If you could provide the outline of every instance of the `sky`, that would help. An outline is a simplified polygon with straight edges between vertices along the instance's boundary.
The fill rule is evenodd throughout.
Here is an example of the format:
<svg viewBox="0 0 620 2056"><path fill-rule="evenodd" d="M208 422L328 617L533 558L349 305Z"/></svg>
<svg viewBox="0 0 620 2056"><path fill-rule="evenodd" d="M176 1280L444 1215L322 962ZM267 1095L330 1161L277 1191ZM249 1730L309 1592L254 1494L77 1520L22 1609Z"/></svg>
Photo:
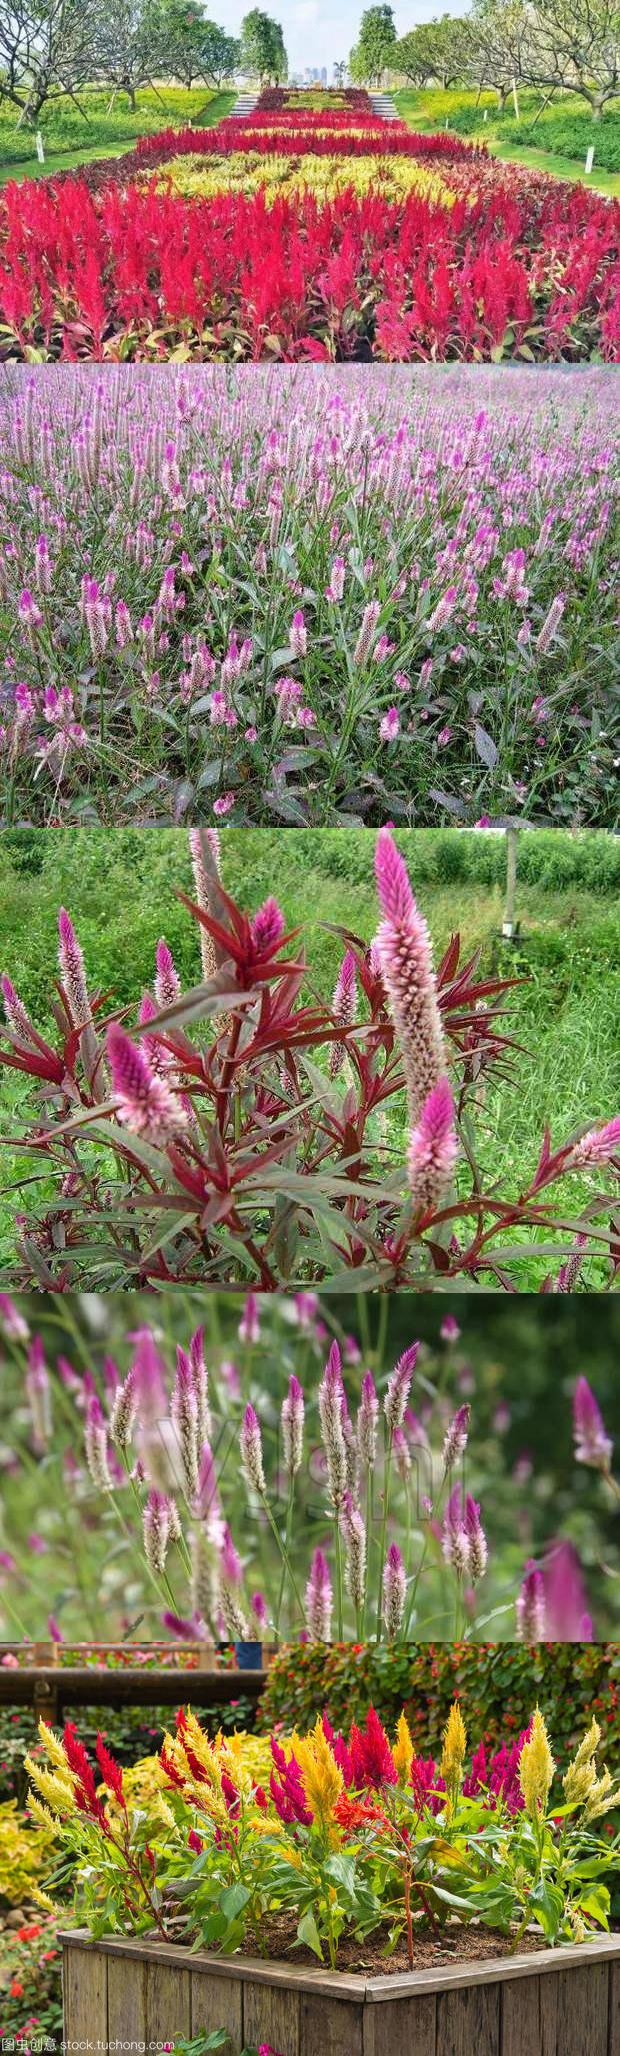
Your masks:
<svg viewBox="0 0 620 2056"><path fill-rule="evenodd" d="M263 10L281 23L291 72L304 71L307 66L326 67L330 81L334 62L346 60L356 39L362 12L367 0L340 0L336 7L333 0L257 0ZM404 6L394 5L393 10L397 34L402 35L417 22L434 18L442 11L436 0L407 0ZM255 0L218 0L213 0L209 11L222 27L235 36L238 32L241 22ZM463 12L465 7L457 4L453 12Z"/></svg>

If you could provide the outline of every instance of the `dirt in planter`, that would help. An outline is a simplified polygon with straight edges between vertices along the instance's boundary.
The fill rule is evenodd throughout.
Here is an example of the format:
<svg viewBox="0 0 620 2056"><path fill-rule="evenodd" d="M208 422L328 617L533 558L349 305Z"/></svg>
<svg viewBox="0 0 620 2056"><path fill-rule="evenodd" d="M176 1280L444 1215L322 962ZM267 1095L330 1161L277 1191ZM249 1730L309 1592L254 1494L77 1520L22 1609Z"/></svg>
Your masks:
<svg viewBox="0 0 620 2056"><path fill-rule="evenodd" d="M456 1922L447 1924L438 1934L417 1929L414 1941L414 1969L421 1971L446 1965L507 1956L511 1948L511 1938L476 1923L466 1926ZM351 1936L340 1939L337 1955L337 1970L376 1976L409 1971L406 1941L402 1939L393 1953L388 1954L390 1925L386 1923L363 1943ZM289 1959L299 1966L318 1966L318 1959L306 1946L295 1946L296 1922L286 1915L274 1915L261 1921L262 1952L269 1959ZM518 1953L534 1953L547 1947L542 1931L530 1932L521 1937ZM247 1934L245 1954L255 1957L258 1952ZM326 1949L323 1968L329 1967Z"/></svg>

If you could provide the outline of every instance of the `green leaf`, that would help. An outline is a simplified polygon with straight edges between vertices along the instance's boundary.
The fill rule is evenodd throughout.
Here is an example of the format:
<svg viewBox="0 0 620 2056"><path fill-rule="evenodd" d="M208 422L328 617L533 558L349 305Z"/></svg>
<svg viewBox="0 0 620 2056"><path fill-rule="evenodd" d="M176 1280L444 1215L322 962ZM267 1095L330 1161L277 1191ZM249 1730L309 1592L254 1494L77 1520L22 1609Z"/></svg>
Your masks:
<svg viewBox="0 0 620 2056"><path fill-rule="evenodd" d="M541 1878L530 1894L528 1903L533 1916L541 1927L546 1937L552 1941L556 1939L564 1911L564 1893L556 1886L552 1885L548 1879Z"/></svg>
<svg viewBox="0 0 620 2056"><path fill-rule="evenodd" d="M320 1961L322 1961L322 1947L319 1933L314 1915L311 1909L308 1909L298 1922L297 1933L298 1940L310 1948Z"/></svg>
<svg viewBox="0 0 620 2056"><path fill-rule="evenodd" d="M228 1923L232 1922L246 1907L251 1896L249 1891L240 1880L223 1892L219 1902L221 1911Z"/></svg>

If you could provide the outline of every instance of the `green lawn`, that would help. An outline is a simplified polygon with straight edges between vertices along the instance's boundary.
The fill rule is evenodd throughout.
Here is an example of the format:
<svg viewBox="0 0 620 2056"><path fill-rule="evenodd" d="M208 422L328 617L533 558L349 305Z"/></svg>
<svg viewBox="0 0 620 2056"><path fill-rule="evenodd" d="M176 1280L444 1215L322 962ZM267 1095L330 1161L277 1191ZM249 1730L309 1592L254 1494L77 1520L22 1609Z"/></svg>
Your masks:
<svg viewBox="0 0 620 2056"><path fill-rule="evenodd" d="M486 1174L514 1186L533 1168L545 1118L557 1143L580 1121L615 1114L620 1106L620 902L617 872L620 855L611 835L524 832L520 840L518 910L522 930L516 947L501 943L504 849L499 838L428 830L408 833L402 838L438 958L456 927L465 952L481 948L483 966L526 977L513 999L513 1032L527 1053L517 1060L518 1085L494 1084L488 1093L479 1133ZM91 981L123 1001L134 1000L151 981L156 941L164 933L186 984L199 975L194 926L173 890L191 884L186 837L181 830L95 830L6 833L0 846L0 968L9 972L40 1029L51 1026L49 1003L56 964L56 914L62 903L77 923ZM333 988L341 947L321 924L342 923L371 939L377 916L373 877L373 834L369 831L311 833L230 829L224 832L224 874L227 885L252 910L273 890L291 926L301 924L314 979L325 995ZM33 1173L33 1162L11 1146L0 1152L0 1272L11 1260L16 1185ZM0 1088L0 1137L13 1134L16 1110L28 1090L6 1074ZM572 1214L589 1188L572 1179L565 1195ZM23 1183L18 1205L28 1202Z"/></svg>
<svg viewBox="0 0 620 2056"><path fill-rule="evenodd" d="M562 178L576 180L609 196L620 196L620 98L597 124L592 121L585 103L567 93L541 112L541 96L531 90L519 92L519 124L511 101L500 116L496 93L482 93L477 107L475 92L408 89L393 94L398 110L410 126L427 133L448 127L452 132L486 144L493 155L501 159L544 171ZM592 174L585 175L586 152L591 143L596 149ZM530 136L537 138L529 142L521 139Z"/></svg>
<svg viewBox="0 0 620 2056"><path fill-rule="evenodd" d="M138 93L136 110L130 110L125 97L119 95L111 111L109 91L88 88L80 98L88 119L84 120L70 101L52 102L43 112L40 123L46 155L44 166L38 163L33 134L17 127L18 113L7 103L0 104L0 183L25 177L45 176L105 156L118 155L130 150L138 137L172 125L179 128L192 121L197 127L212 126L229 112L236 97L234 91L215 93L203 86L188 91L180 87L165 86L160 89L145 89Z"/></svg>

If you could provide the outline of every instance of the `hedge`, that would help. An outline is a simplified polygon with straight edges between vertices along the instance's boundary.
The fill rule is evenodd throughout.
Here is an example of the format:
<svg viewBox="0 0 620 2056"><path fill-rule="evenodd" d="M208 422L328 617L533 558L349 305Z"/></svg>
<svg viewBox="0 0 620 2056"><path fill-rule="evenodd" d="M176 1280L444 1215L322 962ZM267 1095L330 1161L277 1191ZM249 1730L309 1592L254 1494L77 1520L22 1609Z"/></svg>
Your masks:
<svg viewBox="0 0 620 2056"><path fill-rule="evenodd" d="M536 1702L548 1719L555 1749L560 1759L570 1752L594 1712L612 1760L620 1745L620 1646L603 1644L544 1644L531 1651L516 1642L492 1645L447 1644L394 1647L365 1645L310 1645L284 1649L272 1663L266 1691L260 1703L257 1726L263 1733L278 1725L305 1730L325 1708L335 1728L349 1729L350 1721L363 1719L371 1702L390 1729L404 1705L416 1748L422 1753L435 1752L453 1699L458 1696L472 1745L483 1739L493 1748L523 1730Z"/></svg>

